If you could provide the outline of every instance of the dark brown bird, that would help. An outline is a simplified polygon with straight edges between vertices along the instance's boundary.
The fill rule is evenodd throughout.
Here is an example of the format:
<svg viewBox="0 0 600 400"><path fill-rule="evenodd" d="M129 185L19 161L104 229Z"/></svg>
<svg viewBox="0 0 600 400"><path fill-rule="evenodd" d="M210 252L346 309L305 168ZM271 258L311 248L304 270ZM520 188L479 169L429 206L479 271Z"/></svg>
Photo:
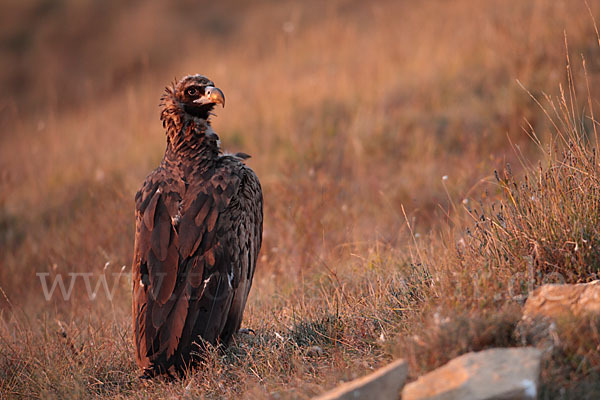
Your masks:
<svg viewBox="0 0 600 400"><path fill-rule="evenodd" d="M223 155L219 146L219 139L208 121L214 106L225 103L224 93L203 75L186 76L167 90L161 99L161 119L166 130L167 146L162 162L146 179L136 196L136 229L133 268L133 325L137 364L144 370L144 377L185 372L203 353L206 343L227 345L240 327L246 302L251 286L262 238L262 193L260 183L254 172L244 164L245 154Z"/></svg>

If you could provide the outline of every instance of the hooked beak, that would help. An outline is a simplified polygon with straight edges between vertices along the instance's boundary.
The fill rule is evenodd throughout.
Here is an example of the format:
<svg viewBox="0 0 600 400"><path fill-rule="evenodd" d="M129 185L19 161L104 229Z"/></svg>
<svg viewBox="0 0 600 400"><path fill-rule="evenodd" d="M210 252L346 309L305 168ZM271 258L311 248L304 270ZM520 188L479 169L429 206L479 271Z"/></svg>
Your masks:
<svg viewBox="0 0 600 400"><path fill-rule="evenodd" d="M211 104L221 104L223 108L225 105L225 98L223 92L218 88L210 86L205 87L205 94L201 97L192 102L202 105Z"/></svg>

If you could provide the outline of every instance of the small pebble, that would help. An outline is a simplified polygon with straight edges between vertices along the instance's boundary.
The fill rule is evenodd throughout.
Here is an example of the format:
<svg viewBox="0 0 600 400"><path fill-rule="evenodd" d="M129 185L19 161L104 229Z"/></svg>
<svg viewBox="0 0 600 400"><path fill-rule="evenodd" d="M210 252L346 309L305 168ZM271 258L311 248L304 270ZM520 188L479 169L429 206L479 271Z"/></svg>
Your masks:
<svg viewBox="0 0 600 400"><path fill-rule="evenodd" d="M323 350L320 346L312 346L308 348L307 353L308 356L313 357L319 356L323 355L324 351Z"/></svg>

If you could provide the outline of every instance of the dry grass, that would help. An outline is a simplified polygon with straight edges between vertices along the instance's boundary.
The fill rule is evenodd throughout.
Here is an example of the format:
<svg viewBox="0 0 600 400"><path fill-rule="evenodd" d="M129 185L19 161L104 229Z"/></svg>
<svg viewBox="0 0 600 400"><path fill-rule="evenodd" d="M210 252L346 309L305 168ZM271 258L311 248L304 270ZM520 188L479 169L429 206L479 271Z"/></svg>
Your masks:
<svg viewBox="0 0 600 400"><path fill-rule="evenodd" d="M452 356L497 345L522 345L512 333L519 316L517 301L542 281L560 278L570 282L589 281L599 270L600 174L592 108L600 97L600 48L586 4L572 1L493 1L359 2L355 1L223 3L200 6L189 0L172 4L33 0L8 3L0 18L2 102L0 108L0 389L2 396L58 398L104 397L143 398L176 397L306 398L400 356L410 360L412 377L442 364ZM204 365L183 381L139 383L131 352L129 267L133 245L133 196L144 177L160 160L165 143L156 108L162 87L174 77L197 72L207 74L225 91L228 106L213 121L226 150L248 152L266 193L264 245L244 323L257 331L224 352L212 350ZM559 332L564 346L545 367L543 398L581 398L598 394L597 320L583 325L566 324ZM103 292L90 299L81 274L68 302L56 294L46 302L38 273L47 273L48 282L71 273L92 273L92 288L101 275L115 286L111 301ZM569 75L564 73L563 29L569 37ZM600 12L600 2L589 2L594 14ZM581 71L580 54L585 56L587 72ZM518 79L540 105L514 81ZM562 82L566 93L554 89Z"/></svg>

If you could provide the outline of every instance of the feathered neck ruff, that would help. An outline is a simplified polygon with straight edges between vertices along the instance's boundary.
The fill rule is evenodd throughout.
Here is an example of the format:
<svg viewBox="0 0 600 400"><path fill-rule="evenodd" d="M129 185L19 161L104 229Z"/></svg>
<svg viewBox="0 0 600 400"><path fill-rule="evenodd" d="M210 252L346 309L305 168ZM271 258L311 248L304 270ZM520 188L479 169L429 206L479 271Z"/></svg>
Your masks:
<svg viewBox="0 0 600 400"><path fill-rule="evenodd" d="M160 118L166 131L167 141L167 147L165 156L170 155L170 156L198 158L215 158L220 154L219 139L217 135L213 130L208 120L195 117L186 113L182 104L177 98L175 85L166 88L161 100L160 105L162 109Z"/></svg>

